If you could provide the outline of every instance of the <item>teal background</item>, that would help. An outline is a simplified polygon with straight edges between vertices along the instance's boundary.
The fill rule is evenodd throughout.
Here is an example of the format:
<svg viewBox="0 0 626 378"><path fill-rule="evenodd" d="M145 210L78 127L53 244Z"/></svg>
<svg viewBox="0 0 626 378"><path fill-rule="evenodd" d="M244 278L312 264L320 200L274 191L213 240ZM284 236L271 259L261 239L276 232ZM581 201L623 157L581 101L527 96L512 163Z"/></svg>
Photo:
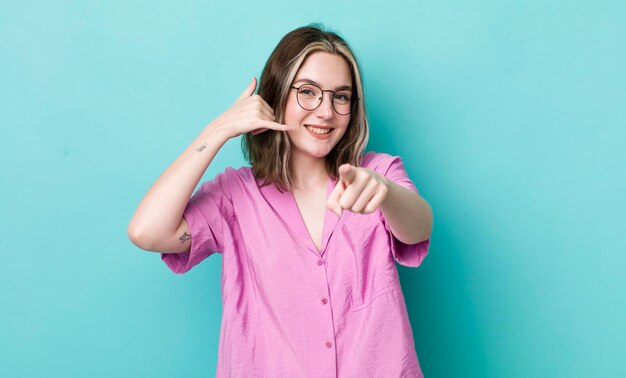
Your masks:
<svg viewBox="0 0 626 378"><path fill-rule="evenodd" d="M616 1L527 1L339 2L322 0L306 3L287 1L238 3L119 1L0 2L0 246L2 272L0 276L0 377L195 377L215 375L221 311L219 254L211 257L185 275L173 275L154 253L141 251L127 239L126 228L135 208L152 183L214 117L226 110L255 76L281 37L294 28L317 20L344 35L361 60L372 132L368 149L402 156L410 176L434 209L435 221L430 254L420 269L399 268L422 369L428 377L626 377L624 362L626 331L625 268L626 156L625 3ZM225 144L202 180L210 179L227 166L245 165L238 138Z"/></svg>

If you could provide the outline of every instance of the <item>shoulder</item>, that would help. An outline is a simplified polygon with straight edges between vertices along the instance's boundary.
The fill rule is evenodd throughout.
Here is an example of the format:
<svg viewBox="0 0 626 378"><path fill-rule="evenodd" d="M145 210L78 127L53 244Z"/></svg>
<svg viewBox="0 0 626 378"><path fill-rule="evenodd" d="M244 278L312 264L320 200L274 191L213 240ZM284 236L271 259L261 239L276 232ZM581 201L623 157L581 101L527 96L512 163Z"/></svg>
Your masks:
<svg viewBox="0 0 626 378"><path fill-rule="evenodd" d="M362 163L361 166L372 170L377 173L384 175L386 175L389 171L394 165L402 165L402 160L400 156L396 156L388 154L383 152L369 151L363 155Z"/></svg>
<svg viewBox="0 0 626 378"><path fill-rule="evenodd" d="M401 157L384 153L380 153L372 151L364 155L362 165L363 167L368 168L377 173L400 185L404 186L419 194L419 191L409 177Z"/></svg>
<svg viewBox="0 0 626 378"><path fill-rule="evenodd" d="M238 168L231 167L227 167L215 177L219 177L230 186L241 186L256 185L256 180L252 171L251 167L246 166L242 166Z"/></svg>
<svg viewBox="0 0 626 378"><path fill-rule="evenodd" d="M250 168L245 166L240 168L226 167L212 178L204 182L200 186L199 191L210 193L220 191L226 194L230 198L231 188L235 188L249 185L256 184L254 177Z"/></svg>

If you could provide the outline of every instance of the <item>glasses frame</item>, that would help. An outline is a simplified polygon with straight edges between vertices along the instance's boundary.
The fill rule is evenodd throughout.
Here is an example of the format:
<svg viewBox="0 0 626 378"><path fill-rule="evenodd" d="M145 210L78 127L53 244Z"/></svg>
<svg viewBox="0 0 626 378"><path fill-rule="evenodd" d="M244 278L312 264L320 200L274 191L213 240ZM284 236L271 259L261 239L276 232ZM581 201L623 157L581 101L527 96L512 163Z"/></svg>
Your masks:
<svg viewBox="0 0 626 378"><path fill-rule="evenodd" d="M312 111L318 108L322 104L323 100L324 92L328 92L332 93L331 102L332 107L334 112L340 115L349 115L352 113L354 105L359 102L359 98L353 95L350 100L350 109L348 113L339 113L335 107L334 96L338 91L328 90L323 89L317 85L309 83L305 83L297 87L292 85L289 89L295 89L298 91L296 94L296 99L299 106L303 109L308 111ZM308 109L303 106L300 102L299 98L299 90L304 86L312 86L318 88L321 92L321 96L318 105L312 109Z"/></svg>

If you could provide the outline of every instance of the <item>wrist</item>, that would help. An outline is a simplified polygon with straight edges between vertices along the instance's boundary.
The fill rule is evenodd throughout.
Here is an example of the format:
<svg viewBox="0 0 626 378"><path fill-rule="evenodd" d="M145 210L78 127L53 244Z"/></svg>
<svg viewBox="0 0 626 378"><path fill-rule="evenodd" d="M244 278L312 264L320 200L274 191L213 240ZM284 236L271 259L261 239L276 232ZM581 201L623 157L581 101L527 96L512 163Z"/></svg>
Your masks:
<svg viewBox="0 0 626 378"><path fill-rule="evenodd" d="M218 118L209 123L205 128L202 133L205 140L209 140L218 141L223 144L233 137L227 133L228 130L225 124Z"/></svg>

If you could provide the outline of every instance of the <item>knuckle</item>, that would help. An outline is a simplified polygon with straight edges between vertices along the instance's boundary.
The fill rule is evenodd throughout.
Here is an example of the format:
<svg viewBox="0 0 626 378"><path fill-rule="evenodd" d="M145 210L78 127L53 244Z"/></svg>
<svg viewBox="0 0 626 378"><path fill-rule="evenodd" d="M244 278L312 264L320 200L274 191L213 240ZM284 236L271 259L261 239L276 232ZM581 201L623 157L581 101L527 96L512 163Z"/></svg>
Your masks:
<svg viewBox="0 0 626 378"><path fill-rule="evenodd" d="M349 207L348 201L344 199L340 199L339 201L339 205L343 208L346 209L351 207L350 205Z"/></svg>

